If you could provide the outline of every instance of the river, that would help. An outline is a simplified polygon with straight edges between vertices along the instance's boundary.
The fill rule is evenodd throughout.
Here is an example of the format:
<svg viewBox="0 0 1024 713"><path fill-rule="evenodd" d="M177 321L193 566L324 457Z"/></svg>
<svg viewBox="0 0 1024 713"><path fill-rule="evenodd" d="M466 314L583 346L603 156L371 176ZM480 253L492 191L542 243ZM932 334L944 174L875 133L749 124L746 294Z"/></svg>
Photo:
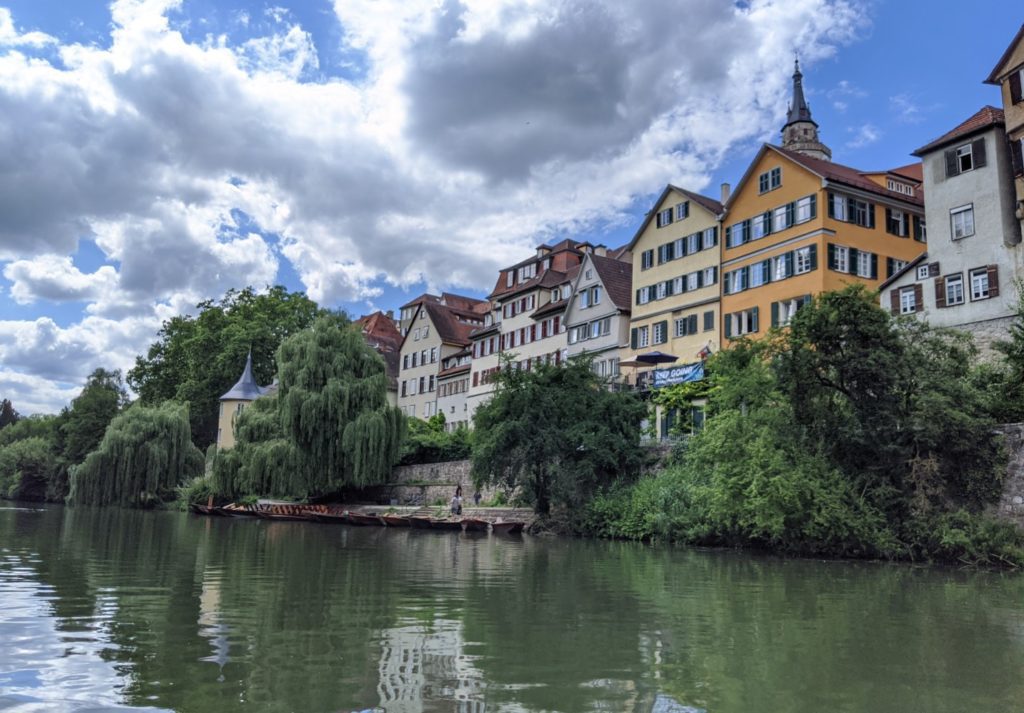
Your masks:
<svg viewBox="0 0 1024 713"><path fill-rule="evenodd" d="M290 711L309 713L364 710L465 712L602 711L673 713L844 711L950 713L1024 710L1024 576L905 565L799 560L612 542L481 536L426 531L196 517L185 513L0 505L0 711L162 710L183 712Z"/></svg>

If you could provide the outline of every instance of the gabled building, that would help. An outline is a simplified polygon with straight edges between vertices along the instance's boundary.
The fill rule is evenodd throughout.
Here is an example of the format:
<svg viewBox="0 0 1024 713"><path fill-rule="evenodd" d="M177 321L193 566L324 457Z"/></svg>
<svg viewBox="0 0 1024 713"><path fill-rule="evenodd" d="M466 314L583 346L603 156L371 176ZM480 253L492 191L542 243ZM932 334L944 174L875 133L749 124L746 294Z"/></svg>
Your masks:
<svg viewBox="0 0 1024 713"><path fill-rule="evenodd" d="M881 304L896 314L910 314L928 321L932 326L954 327L971 332L984 352L990 347L993 340L1005 338L1016 309L1015 281L1024 275L1024 250L1021 246L1021 226L1015 214L1017 201L1003 111L988 105L950 131L914 152L923 160L929 231L928 253L885 282L880 290Z"/></svg>
<svg viewBox="0 0 1024 713"><path fill-rule="evenodd" d="M626 248L632 253L632 293L629 339L624 344L622 359L626 361L653 350L676 356L679 363L693 362L709 349L717 350L719 345L720 253L719 220L723 205L717 200L668 184Z"/></svg>
<svg viewBox="0 0 1024 713"><path fill-rule="evenodd" d="M632 267L628 253L613 252L626 258L615 259L599 248L586 254L573 282L562 320L566 327L568 357L587 353L593 360L593 369L598 375L614 379L620 376L619 367L620 353L629 340L632 293Z"/></svg>
<svg viewBox="0 0 1024 713"><path fill-rule="evenodd" d="M1015 192L1014 215L1020 223L1020 230L1024 233L1024 25L1022 25L985 82L1000 86L1006 134L1011 158L1011 171L1014 178Z"/></svg>
<svg viewBox="0 0 1024 713"><path fill-rule="evenodd" d="M810 297L824 291L837 290L853 282L875 288L925 251L924 199L917 167L908 166L882 171L863 171L829 161L832 152L818 138L818 129L803 98L802 77L798 68L794 75L794 100L783 133L783 146L763 145L725 205L721 251L723 346L740 336L761 337L771 326L784 326Z"/></svg>
<svg viewBox="0 0 1024 713"><path fill-rule="evenodd" d="M560 363L566 356L565 326L562 321L572 282L584 256L596 248L588 243L566 239L553 245L541 245L530 258L501 270L495 287L489 296L491 306L490 319L471 335L473 359L468 404L469 419L477 408L494 394L493 377L499 367L499 355L503 353L513 355L515 367L529 369L539 362Z"/></svg>
<svg viewBox="0 0 1024 713"><path fill-rule="evenodd" d="M276 383L266 387L259 386L254 376L252 364L252 355L250 350L243 371L239 379L231 389L220 397L217 442L218 449L229 449L235 445L234 423L239 414L251 403L262 396L276 392Z"/></svg>
<svg viewBox="0 0 1024 713"><path fill-rule="evenodd" d="M400 350L400 367L398 379L398 405L408 417L429 418L438 412L437 391L437 380L445 360L455 354L463 351L470 345L469 334L484 324L487 302L445 293L439 298L422 299L417 302L405 327L406 331Z"/></svg>
<svg viewBox="0 0 1024 713"><path fill-rule="evenodd" d="M472 362L472 357L469 347L444 358L437 379L437 412L445 416L445 431L452 431L462 427L470 428L468 405L467 399L468 395Z"/></svg>
<svg viewBox="0 0 1024 713"><path fill-rule="evenodd" d="M360 329L367 344L377 352L384 359L388 381L387 401L390 406L397 406L398 387L397 387L400 359L400 350L403 339L401 334L392 317L390 309L386 314L379 311L361 317L355 321L356 326Z"/></svg>

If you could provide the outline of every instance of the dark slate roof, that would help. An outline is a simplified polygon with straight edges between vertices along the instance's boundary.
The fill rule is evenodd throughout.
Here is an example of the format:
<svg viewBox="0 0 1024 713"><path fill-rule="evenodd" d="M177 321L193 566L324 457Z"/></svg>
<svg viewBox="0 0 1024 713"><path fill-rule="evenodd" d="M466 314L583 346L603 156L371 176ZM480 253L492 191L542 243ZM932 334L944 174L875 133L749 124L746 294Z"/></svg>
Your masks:
<svg viewBox="0 0 1024 713"><path fill-rule="evenodd" d="M537 319L544 316L564 311L568 303L568 298L564 298L554 302L549 302L538 308L530 315L532 319Z"/></svg>
<svg viewBox="0 0 1024 713"><path fill-rule="evenodd" d="M427 312L442 342L454 345L465 346L470 343L469 334L481 325L466 324L458 319L459 314L482 321L482 315L472 312L454 309L443 305L426 302L422 306Z"/></svg>
<svg viewBox="0 0 1024 713"><path fill-rule="evenodd" d="M632 297L632 264L621 260L593 255L591 258L605 289L606 294L618 310L626 312L631 311Z"/></svg>
<svg viewBox="0 0 1024 713"><path fill-rule="evenodd" d="M242 374L239 380L230 390L220 397L220 400L241 400L252 401L267 393L267 389L258 385L254 377L252 369L251 350L247 357L246 363Z"/></svg>
<svg viewBox="0 0 1024 713"><path fill-rule="evenodd" d="M914 269L923 261L927 259L928 253L926 251L907 263L904 267L897 271L891 276L881 283L878 288L879 294L897 281L908 272Z"/></svg>
<svg viewBox="0 0 1024 713"><path fill-rule="evenodd" d="M800 72L798 60L795 63L795 70L793 76L793 99L789 109L787 121L783 128L798 122L808 122L817 126L816 122L812 119L810 109L805 100L802 85L802 73Z"/></svg>
<svg viewBox="0 0 1024 713"><path fill-rule="evenodd" d="M814 173L832 182L843 184L865 191L888 197L903 202L923 206L923 199L917 195L911 196L891 191L865 177L863 172L856 169L833 162L817 159L802 153L776 146L765 145L776 151Z"/></svg>
<svg viewBox="0 0 1024 713"><path fill-rule="evenodd" d="M992 126L1005 124L1003 110L987 105L950 131L913 152L915 156L920 156L935 149L985 130Z"/></svg>

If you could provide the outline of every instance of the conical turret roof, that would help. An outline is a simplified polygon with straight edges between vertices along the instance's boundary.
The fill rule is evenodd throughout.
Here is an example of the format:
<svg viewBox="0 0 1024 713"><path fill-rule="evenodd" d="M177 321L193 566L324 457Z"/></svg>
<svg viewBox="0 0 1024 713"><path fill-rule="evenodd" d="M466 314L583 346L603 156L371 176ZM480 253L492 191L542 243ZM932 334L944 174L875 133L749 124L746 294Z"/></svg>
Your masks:
<svg viewBox="0 0 1024 713"><path fill-rule="evenodd" d="M253 374L251 350L250 349L246 362L245 367L241 376L238 381L230 390L220 397L220 400L239 400L252 401L266 393L266 389L258 385Z"/></svg>
<svg viewBox="0 0 1024 713"><path fill-rule="evenodd" d="M798 58L795 62L795 70L793 76L793 96L788 115L787 122L783 128L797 122L808 122L817 125L812 118L810 109L805 100L802 84L802 73L800 72Z"/></svg>

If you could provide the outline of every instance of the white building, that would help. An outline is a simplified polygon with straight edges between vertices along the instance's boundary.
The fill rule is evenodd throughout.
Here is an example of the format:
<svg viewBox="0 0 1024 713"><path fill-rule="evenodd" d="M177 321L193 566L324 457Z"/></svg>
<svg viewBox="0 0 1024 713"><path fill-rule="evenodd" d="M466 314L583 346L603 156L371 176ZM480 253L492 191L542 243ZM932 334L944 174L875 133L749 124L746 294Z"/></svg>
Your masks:
<svg viewBox="0 0 1024 713"><path fill-rule="evenodd" d="M586 254L572 285L572 292L563 319L566 329L569 357L585 353L593 358L593 368L598 375L616 379L619 375L620 350L629 346L632 293L632 266L627 252L622 255L627 259L615 259L596 251Z"/></svg>
<svg viewBox="0 0 1024 713"><path fill-rule="evenodd" d="M912 314L938 327L955 327L972 333L981 351L987 351L993 340L1004 339L1018 303L1015 283L1024 273L1020 225L1015 215L1016 199L1003 111L987 105L960 125L915 152L923 161L928 251L880 285L881 304L896 314Z"/></svg>

